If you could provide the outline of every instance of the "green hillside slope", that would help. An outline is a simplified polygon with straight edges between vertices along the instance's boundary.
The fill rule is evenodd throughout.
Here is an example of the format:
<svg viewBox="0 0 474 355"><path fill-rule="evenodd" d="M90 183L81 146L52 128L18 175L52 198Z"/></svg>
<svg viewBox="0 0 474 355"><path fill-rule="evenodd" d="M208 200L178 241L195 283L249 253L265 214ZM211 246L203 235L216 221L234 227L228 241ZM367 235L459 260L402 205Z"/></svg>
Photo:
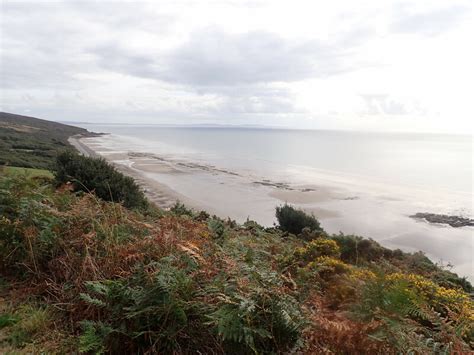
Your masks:
<svg viewBox="0 0 474 355"><path fill-rule="evenodd" d="M23 116L4 112L0 112L0 164L22 167L48 169L54 161L58 152L68 149L72 149L67 140L70 136L78 134L87 135L92 134L85 129L31 117Z"/></svg>

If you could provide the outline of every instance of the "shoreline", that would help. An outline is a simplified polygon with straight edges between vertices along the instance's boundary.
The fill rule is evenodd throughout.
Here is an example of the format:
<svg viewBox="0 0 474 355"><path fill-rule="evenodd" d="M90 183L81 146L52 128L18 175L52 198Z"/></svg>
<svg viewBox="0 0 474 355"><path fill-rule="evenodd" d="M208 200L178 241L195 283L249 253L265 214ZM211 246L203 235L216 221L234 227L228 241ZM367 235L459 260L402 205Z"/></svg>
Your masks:
<svg viewBox="0 0 474 355"><path fill-rule="evenodd" d="M105 159L119 171L125 175L133 178L143 191L148 199L157 206L164 209L168 209L178 202L185 204L188 207L199 210L199 206L193 201L185 196L172 189L166 185L155 180L148 178L138 170L126 165L117 163L98 153L80 140L89 137L83 137L71 136L68 140L71 145L78 150L80 154L91 157L101 157Z"/></svg>
<svg viewBox="0 0 474 355"><path fill-rule="evenodd" d="M265 226L271 226L275 223L274 208L285 203L296 204L302 209L322 220L338 217L342 217L337 211L318 206L320 203L332 200L348 200L355 199L352 195L340 192L327 186L305 185L290 186L287 182L276 182L265 179L251 179L240 174L229 170L194 162L186 162L169 160L152 153L129 151L125 153L105 150L94 150L93 144L81 141L92 137L73 137L68 140L82 155L104 158L119 171L133 178L144 191L146 196L159 207L167 209L177 202L182 203L188 207L198 211L202 210L225 219L230 218L242 223L247 219L253 219ZM246 189L247 197L252 196L248 192L255 189L264 196L266 196L266 202L273 201L271 219L267 218L262 223L262 218L248 215L236 217L225 211L222 201L215 201L211 203L203 203L203 200L218 193L212 188L195 198L185 192L181 193L182 189L174 189L168 182L179 176L187 176L189 180L198 179L209 188L209 185L219 185L224 190L223 197L227 195L235 186L231 186L227 189L223 186L232 185L234 179L248 179ZM257 212L249 208L247 212Z"/></svg>
<svg viewBox="0 0 474 355"><path fill-rule="evenodd" d="M72 136L68 139L69 143L85 156L102 157L123 173L135 179L151 201L163 208L169 208L171 200L174 203L178 201L196 210L205 210L209 213L209 206L203 205L172 188L163 182L146 175L148 174L168 174L172 175L183 173L183 169L194 172L201 171L214 175L221 174L231 177L243 177L240 173L210 165L193 162L175 162L152 153L131 151L124 153L109 152L105 150L99 153L81 140L86 139L100 137L108 134L101 134L94 136L84 136L80 135ZM309 185L294 186L286 182L277 182L262 178L263 179L252 179L251 184L258 187L268 188L268 195L284 203L303 205L325 202L332 200L351 201L360 200L360 195L348 193L341 194L332 189L321 186ZM430 213L417 211L412 214L407 214L408 218L423 220L428 224L433 225L446 224L454 228L472 226L473 220L464 216ZM329 211L319 208L303 208L306 212L321 211L315 216L322 219L341 216L337 211ZM455 221L470 221L463 224L444 223L443 219L451 219ZM423 215L444 217L440 219L414 218ZM392 199L388 197L384 198L388 201ZM396 202L396 198L391 198ZM219 212L213 214L219 215Z"/></svg>

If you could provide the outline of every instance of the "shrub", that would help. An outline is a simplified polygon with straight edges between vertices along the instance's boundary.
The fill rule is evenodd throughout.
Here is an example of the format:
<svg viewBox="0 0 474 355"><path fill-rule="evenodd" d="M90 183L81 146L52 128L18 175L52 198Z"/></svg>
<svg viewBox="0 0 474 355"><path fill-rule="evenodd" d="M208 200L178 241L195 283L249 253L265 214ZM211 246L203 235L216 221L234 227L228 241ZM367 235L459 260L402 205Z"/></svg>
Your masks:
<svg viewBox="0 0 474 355"><path fill-rule="evenodd" d="M176 201L174 205L170 208L170 211L177 216L188 216L192 217L195 215L194 214L193 210L188 208L183 204L179 201Z"/></svg>
<svg viewBox="0 0 474 355"><path fill-rule="evenodd" d="M304 228L308 228L312 231L323 232L319 222L313 215L307 215L304 211L296 209L288 204L284 205L276 208L276 217L278 221L280 229L287 232L295 234L300 234Z"/></svg>
<svg viewBox="0 0 474 355"><path fill-rule="evenodd" d="M319 238L307 243L306 247L297 248L294 255L297 260L307 263L313 261L317 258L322 256L335 257L339 257L339 248L336 242L330 239L324 238Z"/></svg>
<svg viewBox="0 0 474 355"><path fill-rule="evenodd" d="M326 278L338 274L343 274L348 272L351 270L351 266L347 264L336 258L327 256L319 256L315 261L311 262L307 265L307 268L316 270L324 278Z"/></svg>
<svg viewBox="0 0 474 355"><path fill-rule="evenodd" d="M374 338L390 343L401 353L464 353L472 342L473 327L472 322L472 302L468 301L468 296L456 290L447 290L418 275L397 273L391 275L372 278L362 287L360 294L360 301L353 307L354 315L362 319L369 320L377 319L385 325L372 334ZM452 307L458 304L462 305L461 309L454 312L439 313L437 309L432 306L440 301L448 303ZM430 298L434 295L435 299Z"/></svg>
<svg viewBox="0 0 474 355"><path fill-rule="evenodd" d="M221 245L225 237L225 233L226 231L224 223L221 220L213 218L208 221L208 227L212 234L213 239L217 241Z"/></svg>
<svg viewBox="0 0 474 355"><path fill-rule="evenodd" d="M131 177L126 177L109 164L102 158L92 158L78 155L78 154L67 151L58 155L56 162L55 173L56 180L59 184L72 181L75 191L94 191L97 196L104 200L108 201L121 202L125 207L143 209L147 207L147 201L143 193Z"/></svg>
<svg viewBox="0 0 474 355"><path fill-rule="evenodd" d="M448 314L448 308L452 311L461 312L466 309L467 310L474 315L474 308L468 294L459 289L450 289L440 286L431 280L416 274L393 273L386 276L386 280L392 283L403 282L407 285L407 287L414 290L426 300L430 305L443 314Z"/></svg>
<svg viewBox="0 0 474 355"><path fill-rule="evenodd" d="M358 236L350 235L345 235L341 233L341 234L333 236L332 239L336 241L340 248L341 252L341 259L350 263L357 264L360 262L364 262L377 260L383 257L391 257L391 250L383 247L378 243L371 239L366 239Z"/></svg>

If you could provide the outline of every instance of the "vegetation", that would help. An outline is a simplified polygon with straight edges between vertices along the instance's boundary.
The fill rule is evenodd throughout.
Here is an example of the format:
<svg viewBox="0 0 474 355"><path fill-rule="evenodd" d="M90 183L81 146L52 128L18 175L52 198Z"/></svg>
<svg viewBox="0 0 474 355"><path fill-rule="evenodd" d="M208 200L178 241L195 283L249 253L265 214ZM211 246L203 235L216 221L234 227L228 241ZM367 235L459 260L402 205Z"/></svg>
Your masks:
<svg viewBox="0 0 474 355"><path fill-rule="evenodd" d="M2 166L4 167L0 167L0 171L2 171L8 174L13 175L22 175L28 177L45 177L52 178L53 176L52 172L48 170L43 169L25 168L18 167Z"/></svg>
<svg viewBox="0 0 474 355"><path fill-rule="evenodd" d="M104 194L104 200L92 192L74 191L66 184L58 186L50 177L2 172L0 178L0 353L197 353L223 354L306 353L465 353L474 350L474 305L468 294L470 283L437 266L422 254L388 250L372 240L343 235L327 236L313 217L287 206L277 209L280 228L265 228L251 221L241 225L187 209L178 203L172 211L157 210L150 204L145 211L131 210Z"/></svg>
<svg viewBox="0 0 474 355"><path fill-rule="evenodd" d="M147 201L143 193L133 179L133 178L125 176L119 172L102 158L94 158L86 157L70 151L66 151L59 154L56 161L55 179L58 184L72 182L73 190L76 191L94 192L97 196L107 201L122 202L126 208L139 208L144 209L147 205Z"/></svg>
<svg viewBox="0 0 474 355"><path fill-rule="evenodd" d="M73 135L80 134L86 136L92 134L84 129L63 124L30 117L0 112L0 165L5 165L19 167L47 169L51 169L58 152L72 149L68 142L68 138Z"/></svg>
<svg viewBox="0 0 474 355"><path fill-rule="evenodd" d="M278 221L280 229L287 232L295 234L300 234L304 228L308 228L309 232L323 232L319 222L313 215L309 215L304 212L293 207L287 204L284 205L276 208L276 217Z"/></svg>

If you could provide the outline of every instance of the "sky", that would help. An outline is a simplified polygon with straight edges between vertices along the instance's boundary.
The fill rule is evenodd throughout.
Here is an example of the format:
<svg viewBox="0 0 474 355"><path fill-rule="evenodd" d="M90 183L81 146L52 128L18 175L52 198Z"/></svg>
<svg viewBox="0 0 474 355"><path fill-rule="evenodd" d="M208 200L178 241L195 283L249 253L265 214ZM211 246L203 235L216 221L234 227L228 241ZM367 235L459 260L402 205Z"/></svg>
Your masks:
<svg viewBox="0 0 474 355"><path fill-rule="evenodd" d="M13 1L1 0L0 17L0 110L52 120L111 123L260 125L276 127L384 131L418 131L460 133L473 132L474 41L473 0L359 1L270 0L266 1L107 1Z"/></svg>

